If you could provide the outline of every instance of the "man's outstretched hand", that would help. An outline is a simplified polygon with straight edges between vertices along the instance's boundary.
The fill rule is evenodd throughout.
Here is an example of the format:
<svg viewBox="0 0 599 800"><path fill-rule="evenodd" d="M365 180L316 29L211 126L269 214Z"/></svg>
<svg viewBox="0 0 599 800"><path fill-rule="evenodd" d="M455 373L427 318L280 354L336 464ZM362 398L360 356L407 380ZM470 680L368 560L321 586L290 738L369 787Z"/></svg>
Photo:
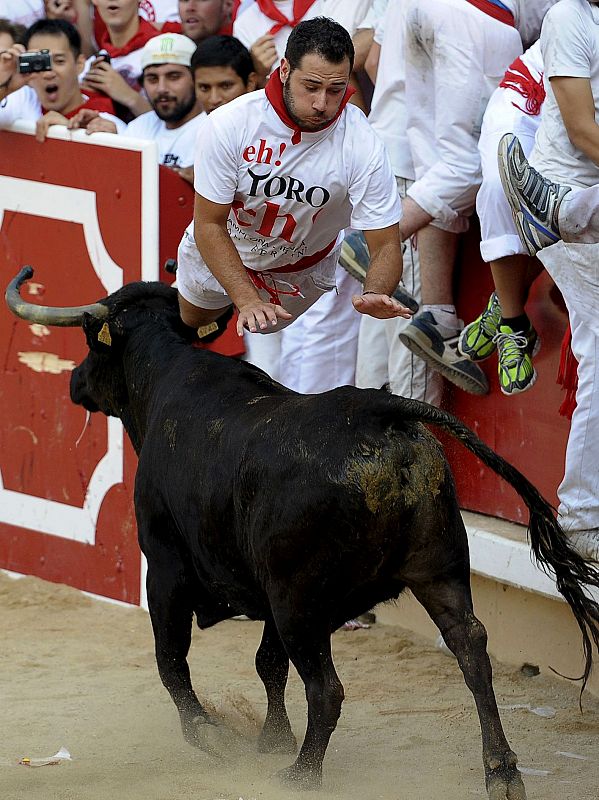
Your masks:
<svg viewBox="0 0 599 800"><path fill-rule="evenodd" d="M355 309L360 313L365 314L380 319L389 319L399 317L411 319L413 315L412 311L398 302L397 300L385 294L371 293L353 296L352 303Z"/></svg>
<svg viewBox="0 0 599 800"><path fill-rule="evenodd" d="M256 333L258 329L263 330L276 326L278 319L285 320L292 319L292 314L286 311L282 306L259 300L254 303L247 304L238 308L237 332L239 336L242 336L244 327L248 329L251 333Z"/></svg>

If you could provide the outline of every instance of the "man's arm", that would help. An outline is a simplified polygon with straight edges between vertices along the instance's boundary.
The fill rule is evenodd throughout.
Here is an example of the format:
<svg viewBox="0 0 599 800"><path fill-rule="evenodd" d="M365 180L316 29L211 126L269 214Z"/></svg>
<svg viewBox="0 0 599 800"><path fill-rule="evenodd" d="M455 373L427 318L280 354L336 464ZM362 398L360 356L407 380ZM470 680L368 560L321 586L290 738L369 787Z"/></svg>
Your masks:
<svg viewBox="0 0 599 800"><path fill-rule="evenodd" d="M25 76L18 73L18 61L19 55L25 51L25 46L18 44L14 44L9 48L0 52L0 101L26 84L29 76Z"/></svg>
<svg viewBox="0 0 599 800"><path fill-rule="evenodd" d="M293 316L280 306L262 300L248 275L227 229L227 219L232 205L218 204L208 200L196 193L194 212L194 233L196 244L205 263L210 271L222 286L237 308L239 313L236 332L241 336L245 325L251 333L256 332L258 327L263 330L270 324L275 327L278 319L290 320Z"/></svg>
<svg viewBox="0 0 599 800"><path fill-rule="evenodd" d="M360 296L353 296L352 301L355 309L360 312L381 319L385 319L397 317L412 318L412 312L391 296L400 281L403 270L402 250L398 224L380 229L363 231L370 254L370 264L364 284L364 293Z"/></svg>
<svg viewBox="0 0 599 800"><path fill-rule="evenodd" d="M379 61L380 61L381 45L376 42L373 42L365 62L365 71L374 85L376 83Z"/></svg>
<svg viewBox="0 0 599 800"><path fill-rule="evenodd" d="M599 164L599 126L595 121L595 106L590 81L586 78L564 77L552 77L550 81L569 138L573 145L598 166Z"/></svg>
<svg viewBox="0 0 599 800"><path fill-rule="evenodd" d="M92 66L84 78L82 85L83 89L87 88L92 91L106 94L114 101L128 108L135 118L153 109L146 98L127 84L123 77L110 65L106 63L103 59L99 58Z"/></svg>

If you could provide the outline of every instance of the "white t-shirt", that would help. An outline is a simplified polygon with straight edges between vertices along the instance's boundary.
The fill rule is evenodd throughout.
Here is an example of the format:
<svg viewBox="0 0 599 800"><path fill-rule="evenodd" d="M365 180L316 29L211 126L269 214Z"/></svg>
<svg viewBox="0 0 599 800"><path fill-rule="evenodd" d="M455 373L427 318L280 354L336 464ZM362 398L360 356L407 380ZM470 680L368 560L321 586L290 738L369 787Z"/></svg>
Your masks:
<svg viewBox="0 0 599 800"><path fill-rule="evenodd" d="M362 230L378 229L394 225L402 216L394 177L383 145L360 110L350 103L331 125L322 131L302 134L299 143L292 145L292 131L281 119L262 90L244 95L211 113L199 132L195 165L195 188L197 193L213 202L233 206L228 219L229 232L246 267L260 271L295 264L301 259L321 252L337 240L341 231L349 226Z"/></svg>
<svg viewBox="0 0 599 800"><path fill-rule="evenodd" d="M45 17L45 9L44 0L1 0L0 5L0 18L7 19L13 23L21 24L28 27L36 21Z"/></svg>
<svg viewBox="0 0 599 800"><path fill-rule="evenodd" d="M139 15L150 22L162 22L171 21L180 22L178 7L178 0L140 0L139 5Z"/></svg>
<svg viewBox="0 0 599 800"><path fill-rule="evenodd" d="M261 37L269 32L276 22L263 14L258 5L254 3L244 13L235 20L233 27L233 35L238 39L249 49ZM274 35L274 42L279 60L272 67L272 71L278 67L280 59L284 56L287 41L292 30L289 26L285 26ZM287 19L291 19L293 15L293 0L275 0L276 6ZM319 16L319 0L316 0L312 7L307 12L302 19L306 20Z"/></svg>
<svg viewBox="0 0 599 800"><path fill-rule="evenodd" d="M589 187L599 183L599 166L594 163L571 143L562 119L551 85L551 77L585 78L590 80L595 107L595 120L599 119L599 7L584 0L562 0L548 12L542 29L541 40L547 95L543 110L541 124L530 160L538 171L555 181L577 186Z"/></svg>
<svg viewBox="0 0 599 800"><path fill-rule="evenodd" d="M528 68L536 81L540 81L544 73L544 66L540 40L537 40L534 44L525 51L520 57L522 61Z"/></svg>
<svg viewBox="0 0 599 800"><path fill-rule="evenodd" d="M406 129L407 118L405 98L405 0L396 0L387 6L387 11L376 27L374 41L381 46L377 75L371 106L369 121L386 146L395 176L413 180L415 176L409 146Z"/></svg>
<svg viewBox="0 0 599 800"><path fill-rule="evenodd" d="M128 85L137 91L140 91L140 86L138 80L142 73L141 62L142 47L131 52L126 55L113 57L111 60L111 65L124 79ZM79 81L82 82L96 59L95 53L87 59L82 72L79 77Z"/></svg>
<svg viewBox="0 0 599 800"><path fill-rule="evenodd" d="M558 0L501 0L504 5L511 11L514 17L515 25L521 36L524 49L528 47L539 38L543 20L547 12Z"/></svg>
<svg viewBox="0 0 599 800"><path fill-rule="evenodd" d="M341 25L349 32L352 37L368 13L372 4L373 0L318 0L319 9L318 14L333 19Z"/></svg>
<svg viewBox="0 0 599 800"><path fill-rule="evenodd" d="M36 121L43 115L43 109L37 94L30 86L24 86L9 95L0 103L0 128L5 128L9 126L17 120ZM115 116L101 111L100 116L115 123L119 132L123 132L125 128L125 124Z"/></svg>
<svg viewBox="0 0 599 800"><path fill-rule="evenodd" d="M389 0L373 0L371 7L364 18L358 25L358 29L375 29L387 10ZM393 0L393 2L397 2L397 0Z"/></svg>
<svg viewBox="0 0 599 800"><path fill-rule="evenodd" d="M199 129L208 116L203 112L190 120L182 126L174 129L168 129L164 121L159 118L155 112L151 111L141 115L129 123L123 135L131 138L153 140L157 142L159 151L159 163L166 166L175 167L187 167L193 165L196 152L196 142Z"/></svg>

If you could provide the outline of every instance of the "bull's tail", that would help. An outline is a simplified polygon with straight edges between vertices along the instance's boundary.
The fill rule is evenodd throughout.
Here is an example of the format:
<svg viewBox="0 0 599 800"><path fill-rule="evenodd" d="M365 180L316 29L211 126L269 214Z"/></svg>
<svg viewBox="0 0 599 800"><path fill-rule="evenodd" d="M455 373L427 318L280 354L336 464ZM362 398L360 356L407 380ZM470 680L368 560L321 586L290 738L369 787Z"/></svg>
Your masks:
<svg viewBox="0 0 599 800"><path fill-rule="evenodd" d="M480 440L476 434L451 414L424 403L402 398L393 398L398 403L402 418L434 425L448 432L458 439L485 464L510 484L523 499L529 510L530 515L528 531L530 544L536 561L545 572L554 576L559 591L571 608L582 634L585 663L584 672L581 678L583 692L592 667L592 641L599 650L599 605L585 593L584 587L599 587L599 569L582 558L570 545L567 537L556 520L554 510L527 479L515 468Z"/></svg>

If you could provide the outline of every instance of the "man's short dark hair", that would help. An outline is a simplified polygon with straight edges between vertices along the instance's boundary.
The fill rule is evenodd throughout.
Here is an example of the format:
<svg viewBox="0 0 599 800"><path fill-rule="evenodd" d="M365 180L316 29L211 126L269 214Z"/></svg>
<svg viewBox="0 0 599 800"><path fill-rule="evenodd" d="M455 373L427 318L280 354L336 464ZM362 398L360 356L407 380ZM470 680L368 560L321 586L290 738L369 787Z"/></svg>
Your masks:
<svg viewBox="0 0 599 800"><path fill-rule="evenodd" d="M293 29L288 40L285 53L285 57L289 63L291 71L298 68L303 57L311 52L334 64L340 64L347 58L350 63L350 72L353 68L354 58L354 47L349 32L342 26L333 20L325 17L318 17L301 22Z"/></svg>
<svg viewBox="0 0 599 800"><path fill-rule="evenodd" d="M252 59L248 50L236 37L225 35L214 35L200 42L191 60L191 68L194 73L196 69L204 67L230 67L241 79L246 87L251 74L254 70Z"/></svg>
<svg viewBox="0 0 599 800"><path fill-rule="evenodd" d="M25 36L24 44L28 49L30 40L36 35L43 34L57 36L64 35L67 39L71 50L75 59L81 54L81 37L77 29L70 23L64 20L58 19L40 19L31 25L27 30Z"/></svg>
<svg viewBox="0 0 599 800"><path fill-rule="evenodd" d="M14 23L9 20L4 18L0 18L0 33L4 33L10 35L14 42L19 44L23 44L26 33L26 27L17 23Z"/></svg>

